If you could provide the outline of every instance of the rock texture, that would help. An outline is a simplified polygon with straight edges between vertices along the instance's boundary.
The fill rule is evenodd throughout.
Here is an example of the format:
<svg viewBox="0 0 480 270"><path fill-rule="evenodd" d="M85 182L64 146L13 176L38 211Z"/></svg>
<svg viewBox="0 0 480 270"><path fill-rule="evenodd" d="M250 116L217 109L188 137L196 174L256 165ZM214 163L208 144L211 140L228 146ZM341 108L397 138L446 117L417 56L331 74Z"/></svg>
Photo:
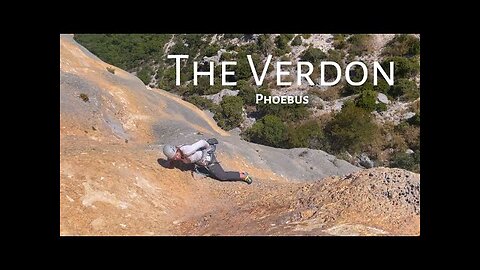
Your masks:
<svg viewBox="0 0 480 270"><path fill-rule="evenodd" d="M221 130L209 115L178 97L160 89L147 89L139 79L120 69L103 62L78 44L68 35L60 35L60 235L258 235L283 234L354 235L419 234L419 175L401 170L382 168L363 170L322 151L306 149L276 149L243 141L237 136ZM207 137L219 138L218 157L226 169L248 171L256 179L252 185L239 182L220 182L210 178L194 179L188 166L169 169L163 166L162 146L166 143L188 143ZM106 67L115 69L114 73L108 71Z"/></svg>

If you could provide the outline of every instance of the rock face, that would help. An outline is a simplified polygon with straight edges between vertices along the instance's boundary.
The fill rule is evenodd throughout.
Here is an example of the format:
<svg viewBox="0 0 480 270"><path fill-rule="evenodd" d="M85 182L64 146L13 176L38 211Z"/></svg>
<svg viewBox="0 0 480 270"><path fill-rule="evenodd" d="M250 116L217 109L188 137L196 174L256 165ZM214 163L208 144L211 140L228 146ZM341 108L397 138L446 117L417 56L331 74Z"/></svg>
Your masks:
<svg viewBox="0 0 480 270"><path fill-rule="evenodd" d="M246 142L238 136L221 130L209 115L174 95L160 89L149 89L136 77L116 67L114 73L107 71L111 67L80 46L68 35L60 36L60 235L158 235L257 234L419 234L419 216L401 207L388 208L387 216L374 217L344 202L355 197L362 197L367 190L354 188L353 181L341 181L343 175L361 175L362 183L383 181L382 174L371 178L358 168L323 151L306 149L278 149ZM210 178L194 179L187 164L173 169L166 168L161 150L165 143L181 144L215 136L219 141L217 153L223 167L228 170L247 171L255 178L253 185L238 182L220 182ZM341 196L331 197L332 192L347 189L352 191ZM381 208L376 197L372 197L371 207ZM314 185L319 191L327 188L325 192L307 193ZM358 215L353 219L346 215L351 210ZM399 182L387 182L400 185L405 181L401 176ZM419 175L411 174L411 179L419 179ZM321 200L319 196L330 198L328 202ZM413 196L408 200L416 202L417 197Z"/></svg>
<svg viewBox="0 0 480 270"><path fill-rule="evenodd" d="M234 96L238 95L239 91L240 90L234 90L224 89L219 92L220 93L209 95L204 95L205 98L212 100L212 102L216 104L220 104L224 96Z"/></svg>

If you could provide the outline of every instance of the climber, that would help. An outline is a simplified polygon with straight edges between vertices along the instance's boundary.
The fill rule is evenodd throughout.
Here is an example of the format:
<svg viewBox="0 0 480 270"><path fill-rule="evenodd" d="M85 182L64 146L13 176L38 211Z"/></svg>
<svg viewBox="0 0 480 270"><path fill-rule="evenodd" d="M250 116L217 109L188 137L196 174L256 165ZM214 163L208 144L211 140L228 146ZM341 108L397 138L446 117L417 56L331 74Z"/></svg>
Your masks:
<svg viewBox="0 0 480 270"><path fill-rule="evenodd" d="M163 152L170 162L177 160L181 161L184 163L189 164L193 163L196 167L204 168L211 175L215 178L221 181L243 181L249 184L251 184L253 180L251 176L246 172L242 172L224 171L220 164L216 159L215 152L218 141L214 138L206 140L200 140L193 144L187 145L174 146L168 144L163 147Z"/></svg>

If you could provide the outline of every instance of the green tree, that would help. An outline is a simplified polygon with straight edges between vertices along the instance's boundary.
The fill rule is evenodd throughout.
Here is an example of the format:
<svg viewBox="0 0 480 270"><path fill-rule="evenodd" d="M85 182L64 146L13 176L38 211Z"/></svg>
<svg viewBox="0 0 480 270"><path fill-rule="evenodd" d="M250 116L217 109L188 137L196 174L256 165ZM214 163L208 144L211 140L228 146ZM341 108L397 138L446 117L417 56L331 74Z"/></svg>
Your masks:
<svg viewBox="0 0 480 270"><path fill-rule="evenodd" d="M278 56L288 53L291 51L291 48L289 44L287 43L294 37L291 35L281 34L275 38L275 44L277 47L275 51L275 54Z"/></svg>
<svg viewBox="0 0 480 270"><path fill-rule="evenodd" d="M413 76L415 76L419 73L420 69L419 59L417 58L394 57L388 57L382 62L382 66L386 71L390 69L389 61L390 62L394 62L394 77L395 79L402 78L409 78Z"/></svg>
<svg viewBox="0 0 480 270"><path fill-rule="evenodd" d="M143 68L137 73L137 77L146 85L148 85L149 84L151 80L151 76L153 71L152 70L149 66L147 66Z"/></svg>
<svg viewBox="0 0 480 270"><path fill-rule="evenodd" d="M390 86L384 79L380 79L379 77L376 87L374 84L373 89L376 91L384 94L388 94L389 88L390 90Z"/></svg>
<svg viewBox="0 0 480 270"><path fill-rule="evenodd" d="M397 152L393 157L391 163L390 161L390 166L396 168L400 168L412 171L415 171L418 165L416 161L415 156L414 154L409 154L402 152ZM418 158L419 160L419 156L418 154Z"/></svg>
<svg viewBox="0 0 480 270"><path fill-rule="evenodd" d="M274 43L271 40L269 36L270 35L261 34L263 35L259 35L257 42L257 45L261 53L266 56L267 55L271 53L274 47Z"/></svg>
<svg viewBox="0 0 480 270"><path fill-rule="evenodd" d="M321 149L326 150L328 147L328 143L326 139L325 135L321 126L318 122L314 120L310 120L302 124L293 126L289 126L288 131L288 146L294 148L302 148L304 147L314 149Z"/></svg>
<svg viewBox="0 0 480 270"><path fill-rule="evenodd" d="M281 119L276 116L272 115L266 115L254 124L251 128L246 131L246 138L253 142L274 147L278 147L285 148L285 143L287 132L287 128Z"/></svg>
<svg viewBox="0 0 480 270"><path fill-rule="evenodd" d="M214 118L217 122L219 126L226 130L229 130L239 126L243 120L242 115L243 101L241 97L235 96L227 96L223 98L220 104L221 109L215 113Z"/></svg>
<svg viewBox="0 0 480 270"><path fill-rule="evenodd" d="M364 147L369 144L374 137L378 130L376 125L373 121L371 114L363 108L356 107L353 103L346 102L340 112L336 114L332 120L327 124L325 130L331 147L334 152L339 153L346 150L352 153L358 152Z"/></svg>
<svg viewBox="0 0 480 270"><path fill-rule="evenodd" d="M204 56L210 57L216 55L217 53L220 49L219 45L214 44L216 45L211 45L207 46L207 47L204 54L206 55Z"/></svg>
<svg viewBox="0 0 480 270"><path fill-rule="evenodd" d="M291 45L294 46L298 46L302 45L302 39L300 35L297 35L292 41Z"/></svg>
<svg viewBox="0 0 480 270"><path fill-rule="evenodd" d="M254 87L250 85L247 81L243 80L241 80L237 82L237 86L239 91L238 97L239 95L244 101L246 105L251 105L251 106L255 105L256 92Z"/></svg>
<svg viewBox="0 0 480 270"><path fill-rule="evenodd" d="M388 93L391 97L395 98L400 97L401 100L410 101L412 101L418 98L420 94L417 86L416 83L410 80L406 79L398 79L394 85L390 87L390 89Z"/></svg>
<svg viewBox="0 0 480 270"><path fill-rule="evenodd" d="M356 106L364 109L369 112L376 110L377 106L376 102L377 100L377 94L376 92L371 90L367 90L360 93L360 94L355 100L355 104Z"/></svg>
<svg viewBox="0 0 480 270"><path fill-rule="evenodd" d="M310 62L315 66L319 66L321 60L325 59L327 56L322 50L317 48L310 47L302 53L301 58L302 61L306 61Z"/></svg>

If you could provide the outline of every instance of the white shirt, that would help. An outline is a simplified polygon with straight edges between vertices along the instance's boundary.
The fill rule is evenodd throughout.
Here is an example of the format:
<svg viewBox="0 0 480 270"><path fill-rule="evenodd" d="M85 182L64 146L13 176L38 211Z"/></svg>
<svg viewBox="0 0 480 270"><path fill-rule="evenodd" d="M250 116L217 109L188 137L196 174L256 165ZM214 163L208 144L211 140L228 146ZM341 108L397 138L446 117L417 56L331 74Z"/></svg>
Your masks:
<svg viewBox="0 0 480 270"><path fill-rule="evenodd" d="M183 159L182 159L184 163L194 163L202 159L203 153L200 149L209 147L209 145L206 141L202 139L195 143L190 145L184 145L180 147L180 149L183 154Z"/></svg>

